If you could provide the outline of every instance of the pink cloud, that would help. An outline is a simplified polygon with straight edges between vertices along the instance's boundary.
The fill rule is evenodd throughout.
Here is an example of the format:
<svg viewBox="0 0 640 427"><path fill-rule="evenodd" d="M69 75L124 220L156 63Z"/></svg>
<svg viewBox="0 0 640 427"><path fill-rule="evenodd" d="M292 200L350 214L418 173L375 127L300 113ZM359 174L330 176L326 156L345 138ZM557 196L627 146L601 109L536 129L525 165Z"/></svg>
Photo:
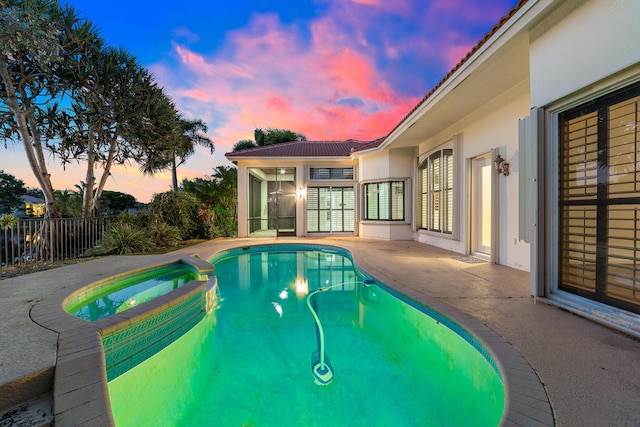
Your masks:
<svg viewBox="0 0 640 427"><path fill-rule="evenodd" d="M190 43L196 42L200 40L200 37L196 34L190 31L188 28L184 27L179 27L172 31L172 35L175 37L181 38L185 40Z"/></svg>
<svg viewBox="0 0 640 427"><path fill-rule="evenodd" d="M192 70L196 70L207 73L209 72L209 66L206 62L203 56L195 53L175 43L173 45L175 50L181 61L186 67Z"/></svg>
<svg viewBox="0 0 640 427"><path fill-rule="evenodd" d="M204 119L216 144L216 151L212 157L206 149L200 149L178 171L178 178L202 176L219 164L229 165L223 155L239 140L252 138L255 127L287 128L305 134L309 139L326 140L353 138L365 140L386 135L419 101L477 42L480 38L517 0L313 0L315 15L301 15L295 19L290 12L283 23L276 13L253 14L245 25L226 32L223 40L215 40L216 48L207 49L208 40L181 23L172 33L174 39L170 53L150 68L186 117ZM136 166L115 168L107 186L112 190L140 189L139 200L148 201L153 192L167 191L170 184L169 174L161 173L152 180L140 176ZM70 181L67 188L84 179L84 171L72 176L71 170L58 173L59 165L53 164L54 176ZM13 163L7 153L3 160L9 170ZM56 188L65 188L65 182L55 181Z"/></svg>
<svg viewBox="0 0 640 427"><path fill-rule="evenodd" d="M201 90L185 90L178 93L180 97L190 98L194 100L205 102L209 102L213 99L212 95L209 91Z"/></svg>
<svg viewBox="0 0 640 427"><path fill-rule="evenodd" d="M271 110L275 110L277 112L281 114L287 113L289 110L289 103L287 99L281 96L277 95L271 95L266 98L266 108Z"/></svg>
<svg viewBox="0 0 640 427"><path fill-rule="evenodd" d="M426 2L403 0L388 2L373 0L328 0L328 12L303 24L299 22L282 23L276 14L254 14L246 26L227 33L220 48L213 52L195 51L185 44L174 40L171 57L151 68L186 117L203 119L209 127L209 134L216 143L215 160L208 155L195 156L185 167L202 170L226 162L223 156L239 140L252 139L254 128L285 128L305 134L309 140L373 139L384 136L398 124L431 87L424 83L424 74L430 69L440 69L432 84L436 83L477 43L451 22L488 20L496 22L501 13L468 0L442 0ZM404 80L419 81L421 85L405 85L416 90L409 95L396 89ZM402 68L408 57L415 68ZM494 13L490 18L477 17L484 13ZM192 172L186 168L181 174L188 177ZM386 60L388 69L380 68Z"/></svg>
<svg viewBox="0 0 640 427"><path fill-rule="evenodd" d="M393 92L390 85L377 70L372 60L356 49L332 19L319 19L310 24L311 42L304 42L297 27L282 24L275 15L254 15L248 27L228 34L223 48L216 55L205 55L194 52L184 45L174 43L174 51L179 62L169 73L165 64L157 64L163 79L162 83L175 98L182 110L188 111L188 115L201 118L207 122L218 149L227 151L240 139L252 138L254 127L269 127L288 128L304 134L310 139L374 139L388 133L418 100L418 96L404 99Z"/></svg>
<svg viewBox="0 0 640 427"><path fill-rule="evenodd" d="M381 4L382 3L378 0L352 0L354 3L368 5L373 5L377 6Z"/></svg>

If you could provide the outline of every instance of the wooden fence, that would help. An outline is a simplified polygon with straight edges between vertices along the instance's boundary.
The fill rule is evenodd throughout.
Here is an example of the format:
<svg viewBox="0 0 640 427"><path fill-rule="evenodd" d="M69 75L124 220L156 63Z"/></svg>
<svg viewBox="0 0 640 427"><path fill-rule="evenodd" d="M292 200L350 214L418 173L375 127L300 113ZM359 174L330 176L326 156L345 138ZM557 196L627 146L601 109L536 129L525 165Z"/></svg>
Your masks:
<svg viewBox="0 0 640 427"><path fill-rule="evenodd" d="M0 231L0 262L2 267L19 266L30 264L70 260L87 254L103 236L110 222L110 217L96 217L91 219L73 218L39 219L22 219L14 226Z"/></svg>

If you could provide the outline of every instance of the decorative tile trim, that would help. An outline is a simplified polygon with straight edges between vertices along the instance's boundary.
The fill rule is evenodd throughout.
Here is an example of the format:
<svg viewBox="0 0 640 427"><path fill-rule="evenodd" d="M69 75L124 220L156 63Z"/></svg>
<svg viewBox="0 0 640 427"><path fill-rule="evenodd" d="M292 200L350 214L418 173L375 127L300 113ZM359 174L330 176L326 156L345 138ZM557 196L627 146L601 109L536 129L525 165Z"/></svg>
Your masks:
<svg viewBox="0 0 640 427"><path fill-rule="evenodd" d="M105 362L107 374L107 381L111 381L160 351L178 339L199 322L206 315L208 304L217 304L217 284L213 275L209 281L192 281L166 295L172 299L163 296L152 301L156 303L154 308L149 307L144 312L138 313L144 305L129 310L109 317L110 323L99 321L95 322L102 330L101 335L105 356Z"/></svg>

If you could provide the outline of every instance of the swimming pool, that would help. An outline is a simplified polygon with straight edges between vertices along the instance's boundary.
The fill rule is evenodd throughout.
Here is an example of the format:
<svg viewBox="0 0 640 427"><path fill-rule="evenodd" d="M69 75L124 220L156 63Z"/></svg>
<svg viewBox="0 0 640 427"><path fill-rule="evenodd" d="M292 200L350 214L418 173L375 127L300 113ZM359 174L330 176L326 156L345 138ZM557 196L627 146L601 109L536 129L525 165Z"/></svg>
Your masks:
<svg viewBox="0 0 640 427"><path fill-rule="evenodd" d="M82 290L71 297L65 306L67 312L88 321L95 321L132 308L180 287L189 281L198 279L201 275L191 266L182 262L178 262L164 266L150 269L139 273L116 279Z"/></svg>
<svg viewBox="0 0 640 427"><path fill-rule="evenodd" d="M109 383L109 393L116 425L162 424L183 425L467 425L498 425L504 410L504 389L499 371L486 350L465 330L442 315L401 296L381 283L364 283L369 277L357 269L345 250L307 245L272 245L264 247L247 247L224 252L214 259L221 300L218 308L182 337L159 353ZM318 385L313 370L317 363L318 328L309 306L315 309L323 331L325 350L334 375L328 385Z"/></svg>

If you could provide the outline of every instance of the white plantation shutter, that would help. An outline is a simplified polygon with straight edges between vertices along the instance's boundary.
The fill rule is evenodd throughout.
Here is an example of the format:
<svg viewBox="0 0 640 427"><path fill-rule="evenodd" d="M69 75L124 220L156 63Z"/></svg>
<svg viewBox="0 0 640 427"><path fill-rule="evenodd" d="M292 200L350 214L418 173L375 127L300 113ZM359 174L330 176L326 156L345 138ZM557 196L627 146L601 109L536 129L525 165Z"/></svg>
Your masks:
<svg viewBox="0 0 640 427"><path fill-rule="evenodd" d="M519 121L519 156L518 160L519 174L519 239L524 241L530 244L533 234L535 215L537 208L536 200L537 194L537 173L536 169L537 161L538 121L538 108L533 108L529 116Z"/></svg>

